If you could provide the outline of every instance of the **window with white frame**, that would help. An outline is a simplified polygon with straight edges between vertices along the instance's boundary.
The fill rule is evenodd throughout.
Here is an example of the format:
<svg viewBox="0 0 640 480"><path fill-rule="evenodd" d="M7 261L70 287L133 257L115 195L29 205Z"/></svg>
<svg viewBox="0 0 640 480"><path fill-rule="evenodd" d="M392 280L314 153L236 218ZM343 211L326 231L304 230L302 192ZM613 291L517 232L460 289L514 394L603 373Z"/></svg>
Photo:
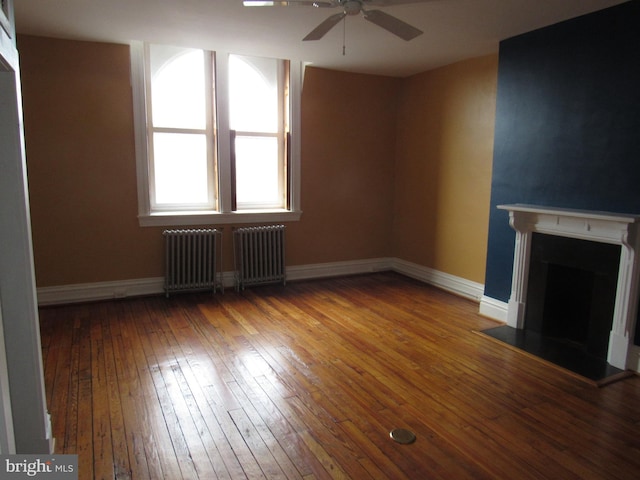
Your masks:
<svg viewBox="0 0 640 480"><path fill-rule="evenodd" d="M132 45L132 80L135 109L139 212L140 225L174 225L298 220L299 216L299 127L300 67L284 60L236 55L188 48L137 44Z"/></svg>

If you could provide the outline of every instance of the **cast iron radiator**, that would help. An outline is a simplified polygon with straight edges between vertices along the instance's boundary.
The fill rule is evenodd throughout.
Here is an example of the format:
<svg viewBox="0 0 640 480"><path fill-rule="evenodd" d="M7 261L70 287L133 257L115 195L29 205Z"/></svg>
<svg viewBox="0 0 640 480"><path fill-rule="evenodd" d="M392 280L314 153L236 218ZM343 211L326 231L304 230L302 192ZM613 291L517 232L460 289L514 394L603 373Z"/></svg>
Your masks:
<svg viewBox="0 0 640 480"><path fill-rule="evenodd" d="M205 290L210 289L215 293L218 287L223 288L222 283L218 281L218 271L220 267L221 251L221 231L214 229L191 229L187 230L165 230L163 234L165 241L165 283L164 287L167 298L171 292Z"/></svg>
<svg viewBox="0 0 640 480"><path fill-rule="evenodd" d="M270 226L245 227L234 229L234 248L235 282L236 290L238 291L250 285L273 283L286 283L285 260L285 239L284 235L285 225Z"/></svg>

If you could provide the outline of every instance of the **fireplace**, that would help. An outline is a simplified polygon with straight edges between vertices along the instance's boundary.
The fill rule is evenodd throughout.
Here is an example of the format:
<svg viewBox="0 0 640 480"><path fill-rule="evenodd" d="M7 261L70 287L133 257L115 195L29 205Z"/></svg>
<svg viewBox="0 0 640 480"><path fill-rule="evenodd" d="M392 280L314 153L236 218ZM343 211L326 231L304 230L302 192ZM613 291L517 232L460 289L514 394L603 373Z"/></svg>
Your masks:
<svg viewBox="0 0 640 480"><path fill-rule="evenodd" d="M609 333L612 329L621 246L560 236L533 233L531 246L524 325L524 329L581 351L596 358L607 359Z"/></svg>
<svg viewBox="0 0 640 480"><path fill-rule="evenodd" d="M620 369L637 369L638 359L634 358L633 340L637 313L640 239L638 233L640 216L514 204L497 206L509 212L510 224L516 233L512 287L507 312L507 325L519 329L528 329L572 343L578 343L595 355L605 358L609 364Z"/></svg>

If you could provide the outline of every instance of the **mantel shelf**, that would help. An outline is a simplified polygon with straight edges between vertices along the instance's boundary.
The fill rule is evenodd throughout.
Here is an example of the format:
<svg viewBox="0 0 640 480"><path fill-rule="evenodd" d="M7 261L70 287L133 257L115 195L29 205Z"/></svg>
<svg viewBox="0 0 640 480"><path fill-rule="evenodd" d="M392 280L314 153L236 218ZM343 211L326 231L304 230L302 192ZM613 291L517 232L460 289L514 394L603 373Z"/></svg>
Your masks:
<svg viewBox="0 0 640 480"><path fill-rule="evenodd" d="M600 220L623 223L633 223L640 222L640 214L631 214L575 209L542 206L526 204L505 204L497 206L497 209L506 210L510 212L518 212L539 214L557 216L578 218Z"/></svg>

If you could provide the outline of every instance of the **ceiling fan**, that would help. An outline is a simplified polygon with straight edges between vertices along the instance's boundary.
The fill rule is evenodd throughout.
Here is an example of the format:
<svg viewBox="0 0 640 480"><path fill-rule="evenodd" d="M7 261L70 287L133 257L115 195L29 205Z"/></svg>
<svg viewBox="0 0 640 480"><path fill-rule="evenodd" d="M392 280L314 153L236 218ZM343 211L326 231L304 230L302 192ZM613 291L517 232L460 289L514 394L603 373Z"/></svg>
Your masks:
<svg viewBox="0 0 640 480"><path fill-rule="evenodd" d="M364 6L378 6L383 7L404 4L429 2L435 0L321 0L317 1L309 0L275 1L243 0L244 6L258 6L262 7L269 6L311 6L317 8L341 8L342 12L330 16L320 24L305 37L303 41L319 40L336 25L348 15L357 15L362 13L365 20L379 26L404 40L408 41L422 34L422 31L395 17L380 10L364 10Z"/></svg>

